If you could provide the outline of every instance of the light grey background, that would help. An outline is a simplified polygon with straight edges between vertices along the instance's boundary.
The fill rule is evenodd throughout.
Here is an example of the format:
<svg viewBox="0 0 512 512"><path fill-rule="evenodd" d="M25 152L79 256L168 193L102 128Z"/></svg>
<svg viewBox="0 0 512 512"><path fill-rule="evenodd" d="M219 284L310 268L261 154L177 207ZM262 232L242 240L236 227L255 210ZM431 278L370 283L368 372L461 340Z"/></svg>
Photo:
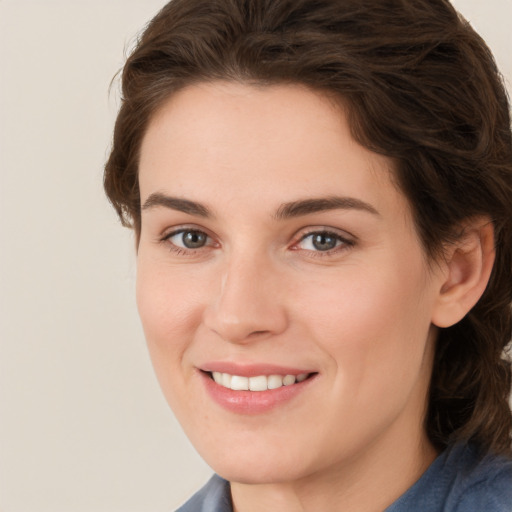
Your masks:
<svg viewBox="0 0 512 512"><path fill-rule="evenodd" d="M135 262L131 232L120 227L102 192L102 172L117 106L117 86L109 97L109 81L121 66L125 48L129 48L136 33L165 2L158 0L0 0L0 512L132 512L171 511L203 483L211 472L193 451L166 405L154 378L137 316L134 298ZM512 81L512 44L510 28L512 0L458 0L454 2L489 43L505 75Z"/></svg>

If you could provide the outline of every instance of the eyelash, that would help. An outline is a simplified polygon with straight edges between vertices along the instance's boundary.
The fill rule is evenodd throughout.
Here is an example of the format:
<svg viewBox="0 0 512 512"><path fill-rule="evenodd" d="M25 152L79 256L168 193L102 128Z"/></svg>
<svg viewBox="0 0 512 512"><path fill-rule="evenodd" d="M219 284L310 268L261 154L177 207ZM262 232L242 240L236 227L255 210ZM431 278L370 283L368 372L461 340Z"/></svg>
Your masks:
<svg viewBox="0 0 512 512"><path fill-rule="evenodd" d="M343 236L333 230L325 229L316 229L302 234L297 242L295 242L291 245L290 250L297 251L303 250L309 253L309 257L324 258L334 256L353 247L356 242L352 239ZM167 244L168 248L178 256L193 256L205 249L209 247L218 247L219 245L212 242L212 237L202 230L193 228L182 227L174 230L164 235L159 241ZM300 249L299 244L316 235L321 235L325 237L336 238L336 245L332 249L328 249L324 251L311 249ZM193 233L197 235L204 235L206 238L206 244L197 248L189 248L181 247L172 242L171 239L176 236L185 234L186 233Z"/></svg>
<svg viewBox="0 0 512 512"><path fill-rule="evenodd" d="M166 243L170 251L174 253L179 256L192 256L203 250L208 247L211 247L217 245L211 243L212 239L205 231L199 229L183 227L174 230L164 235L159 242ZM171 241L171 238L184 233L193 233L199 235L204 235L207 240L206 244L202 246L195 249L193 248L180 247ZM210 243L207 243L209 239Z"/></svg>
<svg viewBox="0 0 512 512"><path fill-rule="evenodd" d="M328 249L324 251L309 249L302 249L308 252L311 257L324 258L332 257L351 248L355 245L355 241L332 230L326 229L314 229L316 230L309 231L303 234L297 242L292 246L292 250L302 250L296 247L309 238L313 239L314 235L321 235L325 237L330 237L336 239L336 245L332 249Z"/></svg>

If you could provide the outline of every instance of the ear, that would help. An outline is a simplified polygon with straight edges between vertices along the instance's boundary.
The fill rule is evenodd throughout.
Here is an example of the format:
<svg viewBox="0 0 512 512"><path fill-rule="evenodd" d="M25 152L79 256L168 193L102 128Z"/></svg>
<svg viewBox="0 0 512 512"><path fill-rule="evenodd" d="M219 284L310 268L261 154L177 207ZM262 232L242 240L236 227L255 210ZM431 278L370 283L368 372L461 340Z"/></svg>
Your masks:
<svg viewBox="0 0 512 512"><path fill-rule="evenodd" d="M494 228L491 220L486 217L477 217L464 223L462 233L457 241L446 248L444 261L440 263L443 270L441 274L439 291L433 308L432 323L439 327L450 327L462 319L478 301L484 292L490 277L495 258L494 233Z"/></svg>

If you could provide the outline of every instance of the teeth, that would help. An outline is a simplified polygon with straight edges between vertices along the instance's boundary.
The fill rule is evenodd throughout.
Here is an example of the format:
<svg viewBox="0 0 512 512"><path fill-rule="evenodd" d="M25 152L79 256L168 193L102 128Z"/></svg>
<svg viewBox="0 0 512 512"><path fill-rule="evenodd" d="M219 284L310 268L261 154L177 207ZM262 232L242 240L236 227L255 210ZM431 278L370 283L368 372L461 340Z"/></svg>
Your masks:
<svg viewBox="0 0 512 512"><path fill-rule="evenodd" d="M221 381L220 383L225 387L230 388L231 386L231 375L226 373L222 373L224 374L221 374Z"/></svg>
<svg viewBox="0 0 512 512"><path fill-rule="evenodd" d="M283 386L287 386L304 381L310 375L306 373L297 375L277 375L246 377L217 372L212 372L213 380L218 384L224 387L237 391L243 390L258 391L265 391L279 388Z"/></svg>
<svg viewBox="0 0 512 512"><path fill-rule="evenodd" d="M231 384L230 388L233 390L249 390L249 379L250 378L241 376L233 375L231 378Z"/></svg>
<svg viewBox="0 0 512 512"><path fill-rule="evenodd" d="M268 389L267 384L267 377L265 376L258 376L254 377L250 377L249 380L249 390L254 391L264 391Z"/></svg>
<svg viewBox="0 0 512 512"><path fill-rule="evenodd" d="M268 389L276 389L283 386L283 377L279 375L270 375L267 379L267 385Z"/></svg>
<svg viewBox="0 0 512 512"><path fill-rule="evenodd" d="M294 384L296 380L295 376L291 375L286 375L283 379L283 385L286 386Z"/></svg>

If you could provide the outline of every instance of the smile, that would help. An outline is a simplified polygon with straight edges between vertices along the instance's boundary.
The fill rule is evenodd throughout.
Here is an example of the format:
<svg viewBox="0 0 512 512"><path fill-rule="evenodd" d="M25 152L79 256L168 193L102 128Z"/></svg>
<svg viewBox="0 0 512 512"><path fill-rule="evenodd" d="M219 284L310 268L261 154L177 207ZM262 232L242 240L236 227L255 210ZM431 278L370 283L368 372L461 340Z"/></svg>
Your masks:
<svg viewBox="0 0 512 512"><path fill-rule="evenodd" d="M214 381L221 386L234 391L252 391L259 392L277 389L286 386L290 386L296 383L300 383L308 378L310 374L304 373L297 375L293 375L289 374L285 375L261 375L249 377L213 371L211 375Z"/></svg>
<svg viewBox="0 0 512 512"><path fill-rule="evenodd" d="M253 415L268 413L274 409L294 400L308 391L319 378L320 373L265 364L258 364L244 365L222 362L205 364L197 373L203 383L205 390L215 403L233 413L245 415Z"/></svg>

